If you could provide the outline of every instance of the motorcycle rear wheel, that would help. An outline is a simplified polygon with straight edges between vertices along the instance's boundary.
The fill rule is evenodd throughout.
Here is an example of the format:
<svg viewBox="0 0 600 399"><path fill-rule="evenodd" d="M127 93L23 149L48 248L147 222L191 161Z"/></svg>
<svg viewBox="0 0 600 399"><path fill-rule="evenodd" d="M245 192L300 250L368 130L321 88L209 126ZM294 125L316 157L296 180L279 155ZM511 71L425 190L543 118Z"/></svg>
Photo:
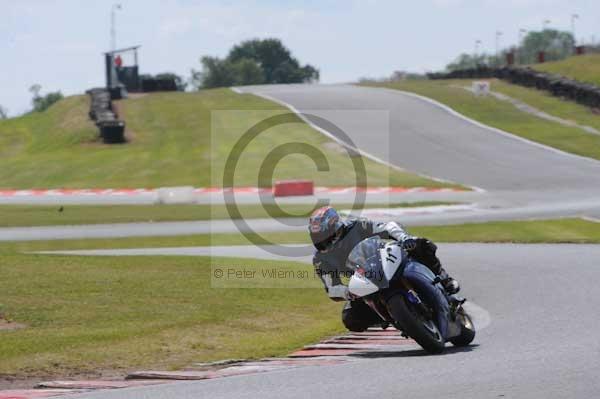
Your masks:
<svg viewBox="0 0 600 399"><path fill-rule="evenodd" d="M390 315L396 320L406 334L415 340L423 349L432 354L438 354L444 351L445 344L444 340L437 326L433 320L428 320L416 310L412 304L408 303L403 294L396 294L388 299L387 303Z"/></svg>

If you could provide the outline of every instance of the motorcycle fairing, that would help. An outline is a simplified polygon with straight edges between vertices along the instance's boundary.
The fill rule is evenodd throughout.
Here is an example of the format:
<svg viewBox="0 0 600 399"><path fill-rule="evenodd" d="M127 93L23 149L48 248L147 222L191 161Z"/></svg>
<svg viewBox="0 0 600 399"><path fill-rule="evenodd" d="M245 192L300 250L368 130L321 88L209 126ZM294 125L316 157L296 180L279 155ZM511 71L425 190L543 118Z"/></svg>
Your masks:
<svg viewBox="0 0 600 399"><path fill-rule="evenodd" d="M391 281L396 272L401 265L403 260L403 253L399 245L395 243L389 243L385 245L385 247L380 249L380 256L385 277L388 282Z"/></svg>
<svg viewBox="0 0 600 399"><path fill-rule="evenodd" d="M379 287L371 282L371 281L364 276L356 272L351 278L348 285L349 292L359 297L364 297L374 293L378 291Z"/></svg>

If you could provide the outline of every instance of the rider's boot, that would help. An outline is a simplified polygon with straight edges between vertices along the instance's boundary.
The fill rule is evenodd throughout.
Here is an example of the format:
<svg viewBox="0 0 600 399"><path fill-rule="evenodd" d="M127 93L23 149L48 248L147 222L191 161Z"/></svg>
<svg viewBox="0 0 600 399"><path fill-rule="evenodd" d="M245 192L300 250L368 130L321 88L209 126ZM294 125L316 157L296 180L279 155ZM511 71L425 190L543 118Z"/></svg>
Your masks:
<svg viewBox="0 0 600 399"><path fill-rule="evenodd" d="M452 295L458 293L460 290L460 286L457 280L449 276L447 272L441 266L439 276L441 279L441 283L444 288L448 294Z"/></svg>

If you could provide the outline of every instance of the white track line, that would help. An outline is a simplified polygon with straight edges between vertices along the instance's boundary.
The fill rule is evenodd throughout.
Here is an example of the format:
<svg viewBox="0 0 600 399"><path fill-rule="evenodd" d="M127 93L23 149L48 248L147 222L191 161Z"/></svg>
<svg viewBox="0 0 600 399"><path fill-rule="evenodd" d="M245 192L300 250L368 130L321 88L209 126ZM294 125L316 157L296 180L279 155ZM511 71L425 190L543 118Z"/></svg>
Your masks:
<svg viewBox="0 0 600 399"><path fill-rule="evenodd" d="M339 210L339 213L346 215L360 215L358 216L374 219L378 217L399 217L409 215L421 215L438 214L461 211L473 211L477 209L474 204L460 204L456 205L449 205L427 206L413 207L391 208L370 208L358 210L357 212L350 209Z"/></svg>
<svg viewBox="0 0 600 399"><path fill-rule="evenodd" d="M588 216L584 216L580 218L583 219L583 220L595 223L600 223L600 218L592 217Z"/></svg>

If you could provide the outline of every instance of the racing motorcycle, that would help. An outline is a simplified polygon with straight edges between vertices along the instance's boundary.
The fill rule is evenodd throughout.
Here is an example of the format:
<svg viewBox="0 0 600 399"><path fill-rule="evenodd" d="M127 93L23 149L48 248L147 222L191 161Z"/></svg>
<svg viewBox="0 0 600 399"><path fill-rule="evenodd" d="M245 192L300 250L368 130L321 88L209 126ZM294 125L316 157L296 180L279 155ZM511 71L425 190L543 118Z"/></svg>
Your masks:
<svg viewBox="0 0 600 399"><path fill-rule="evenodd" d="M360 242L351 252L345 266L354 271L348 286L350 294L355 298L361 298L369 306L386 322L401 330L404 336L412 338L427 351L435 354L443 352L446 341L456 346L465 346L471 343L475 336L475 329L471 319L463 307L465 300L454 295L449 295L444 289L439 278L427 267L411 258L410 253L402 247L401 243L383 240L378 237L371 237Z"/></svg>

